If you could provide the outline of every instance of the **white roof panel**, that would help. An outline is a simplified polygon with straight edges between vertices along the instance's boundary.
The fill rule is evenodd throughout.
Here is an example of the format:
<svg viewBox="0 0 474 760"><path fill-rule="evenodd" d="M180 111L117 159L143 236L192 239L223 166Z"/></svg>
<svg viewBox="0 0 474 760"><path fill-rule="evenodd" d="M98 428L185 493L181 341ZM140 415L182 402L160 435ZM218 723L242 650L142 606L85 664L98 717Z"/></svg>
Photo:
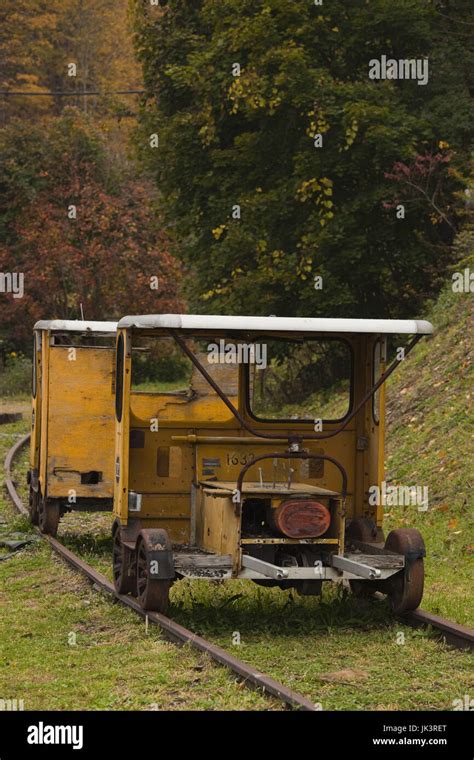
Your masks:
<svg viewBox="0 0 474 760"><path fill-rule="evenodd" d="M434 328L428 321L422 320L353 319L341 318L271 317L171 314L170 314L160 314L156 315L146 315L126 316L118 321L118 328L155 329L176 329L194 331L231 331L260 332L273 331L277 332L338 333L416 334L433 334Z"/></svg>
<svg viewBox="0 0 474 760"><path fill-rule="evenodd" d="M99 333L112 334L116 332L117 326L117 322L109 321L93 321L71 320L40 320L34 324L34 330L45 330L66 332Z"/></svg>

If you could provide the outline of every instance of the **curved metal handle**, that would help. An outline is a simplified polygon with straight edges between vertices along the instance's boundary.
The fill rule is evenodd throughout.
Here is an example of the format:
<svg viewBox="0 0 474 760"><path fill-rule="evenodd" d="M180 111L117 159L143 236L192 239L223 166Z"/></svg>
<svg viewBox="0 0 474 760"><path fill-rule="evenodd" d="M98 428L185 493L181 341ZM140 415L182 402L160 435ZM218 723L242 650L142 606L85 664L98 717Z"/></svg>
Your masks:
<svg viewBox="0 0 474 760"><path fill-rule="evenodd" d="M347 495L347 489L348 477L345 468L335 459L329 455L312 454L308 452L287 452L283 453L277 452L278 453L266 454L254 458L245 465L240 472L237 481L237 491L238 499L237 504L241 506L242 500L242 486L244 477L247 471L257 462L267 459L309 459L324 460L328 461L336 466L341 474L342 482L342 488L341 495L344 500Z"/></svg>

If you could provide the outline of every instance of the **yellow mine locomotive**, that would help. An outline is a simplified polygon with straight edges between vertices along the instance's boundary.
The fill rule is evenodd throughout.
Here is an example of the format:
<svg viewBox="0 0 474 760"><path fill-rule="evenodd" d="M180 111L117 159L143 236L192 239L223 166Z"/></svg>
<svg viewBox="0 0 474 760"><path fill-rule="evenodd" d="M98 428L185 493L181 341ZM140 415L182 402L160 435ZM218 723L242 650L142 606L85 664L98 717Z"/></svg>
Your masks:
<svg viewBox="0 0 474 760"><path fill-rule="evenodd" d="M424 542L415 529L392 530L385 541L382 530L383 507L369 498L374 487L380 487L384 478L384 382L423 336L434 332L427 321L178 315L124 316L117 326L115 415L113 573L117 592L135 594L145 609L166 611L170 586L177 578L250 579L263 585L297 589L301 594L320 594L322 582L348 579L355 594L387 593L396 613L416 608L422 599ZM146 354L181 370L180 380L172 387L161 382L142 384L135 368ZM387 363L387 351L395 351L395 360Z"/></svg>
<svg viewBox="0 0 474 760"><path fill-rule="evenodd" d="M32 418L30 456L30 467L28 473L30 519L45 533L55 536L61 515L72 509L111 509L113 492L114 388L116 323L67 320L47 320L36 322L33 333Z"/></svg>

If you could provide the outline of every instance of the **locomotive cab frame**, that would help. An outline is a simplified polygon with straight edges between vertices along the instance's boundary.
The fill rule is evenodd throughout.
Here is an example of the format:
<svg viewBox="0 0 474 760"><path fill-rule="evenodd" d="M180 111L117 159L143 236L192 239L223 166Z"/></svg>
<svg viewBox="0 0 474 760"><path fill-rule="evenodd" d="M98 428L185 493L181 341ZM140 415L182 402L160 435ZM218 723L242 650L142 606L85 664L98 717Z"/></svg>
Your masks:
<svg viewBox="0 0 474 760"><path fill-rule="evenodd" d="M27 476L30 520L44 533L56 535L60 518L67 511L111 510L113 497L113 462L116 322L106 322L71 320L40 320L33 327L32 416L30 453L30 466Z"/></svg>
<svg viewBox="0 0 474 760"><path fill-rule="evenodd" d="M117 337L113 573L117 592L135 594L144 608L166 612L171 583L181 578L248 579L264 585L297 589L300 594L320 594L322 582L348 580L355 595L366 595L378 590L388 594L396 614L418 607L423 591L424 540L416 529L393 530L385 542L382 529L383 507L370 501L370 487L380 486L384 478L385 381L424 335L433 334L432 324L422 320L334 319L188 315L125 316L118 322ZM190 368L188 388L174 390L133 388L134 365L140 352L161 342L184 357ZM316 412L323 396L322 379L331 367L344 367L343 406L338 405L328 420ZM297 363L299 370L294 387L287 388L286 401L267 405L265 389L279 382L279 366L291 377ZM396 335L405 336L394 360L387 363L388 348ZM264 350L271 357L260 375L254 358ZM298 407L300 393L307 394Z"/></svg>

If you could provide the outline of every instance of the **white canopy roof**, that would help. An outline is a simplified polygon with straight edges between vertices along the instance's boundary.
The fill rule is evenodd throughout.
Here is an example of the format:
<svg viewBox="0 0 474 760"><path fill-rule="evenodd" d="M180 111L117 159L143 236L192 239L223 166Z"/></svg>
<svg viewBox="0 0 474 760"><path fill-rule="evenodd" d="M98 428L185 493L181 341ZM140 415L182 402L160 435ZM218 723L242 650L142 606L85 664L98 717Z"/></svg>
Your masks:
<svg viewBox="0 0 474 760"><path fill-rule="evenodd" d="M222 331L267 332L342 333L413 334L432 334L435 328L426 320L404 320L329 318L279 317L230 316L209 315L159 314L157 315L141 315L123 317L118 323L118 328L157 329L176 329L194 331Z"/></svg>
<svg viewBox="0 0 474 760"><path fill-rule="evenodd" d="M115 334L117 327L117 322L109 321L92 321L70 320L40 320L34 324L34 330L45 330L67 332L96 333Z"/></svg>

